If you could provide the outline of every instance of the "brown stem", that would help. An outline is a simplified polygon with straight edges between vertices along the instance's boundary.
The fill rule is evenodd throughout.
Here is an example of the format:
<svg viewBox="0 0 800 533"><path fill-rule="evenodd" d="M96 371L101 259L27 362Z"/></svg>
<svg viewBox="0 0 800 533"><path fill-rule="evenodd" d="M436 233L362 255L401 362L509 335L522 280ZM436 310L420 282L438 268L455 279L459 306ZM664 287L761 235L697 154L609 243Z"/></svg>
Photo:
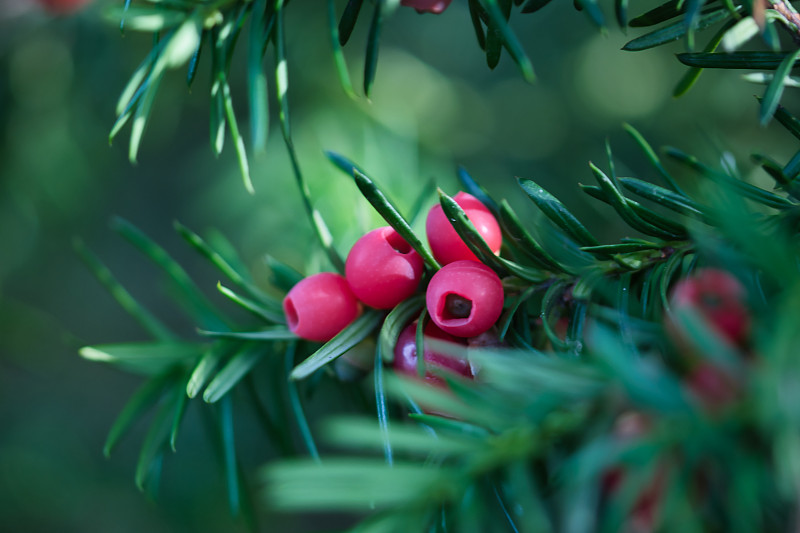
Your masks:
<svg viewBox="0 0 800 533"><path fill-rule="evenodd" d="M794 32L787 28L789 31L794 43L800 46L800 14L790 7L782 0L767 0L771 7L787 19L790 23L794 25Z"/></svg>

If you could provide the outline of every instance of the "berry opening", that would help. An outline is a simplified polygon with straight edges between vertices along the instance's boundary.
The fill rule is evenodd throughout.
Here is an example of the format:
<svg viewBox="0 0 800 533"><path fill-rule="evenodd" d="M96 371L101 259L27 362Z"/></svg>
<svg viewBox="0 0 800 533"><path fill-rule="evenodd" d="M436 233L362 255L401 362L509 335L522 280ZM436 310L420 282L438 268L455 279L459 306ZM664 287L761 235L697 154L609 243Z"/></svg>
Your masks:
<svg viewBox="0 0 800 533"><path fill-rule="evenodd" d="M291 331L295 331L297 327L299 322L299 318L297 312L293 303L291 299L287 298L284 302L284 312L287 320L288 326Z"/></svg>
<svg viewBox="0 0 800 533"><path fill-rule="evenodd" d="M396 251L402 254L406 254L410 253L412 249L410 245L394 230L388 227L384 233L384 237L389 245Z"/></svg>
<svg viewBox="0 0 800 533"><path fill-rule="evenodd" d="M472 301L458 294L450 293L445 296L445 302L442 314L442 319L446 320L463 319L470 317L472 310Z"/></svg>

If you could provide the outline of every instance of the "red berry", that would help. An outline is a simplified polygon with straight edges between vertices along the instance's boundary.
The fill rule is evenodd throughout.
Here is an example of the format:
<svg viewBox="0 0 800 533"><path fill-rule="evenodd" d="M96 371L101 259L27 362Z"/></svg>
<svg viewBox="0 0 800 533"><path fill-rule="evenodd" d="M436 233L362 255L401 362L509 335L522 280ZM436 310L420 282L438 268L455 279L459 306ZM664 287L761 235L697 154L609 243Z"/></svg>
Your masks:
<svg viewBox="0 0 800 533"><path fill-rule="evenodd" d="M419 285L424 267L422 257L392 228L387 226L373 230L362 237L354 244L347 257L345 268L346 278L355 296L368 306L379 309L390 309L413 294Z"/></svg>
<svg viewBox="0 0 800 533"><path fill-rule="evenodd" d="M451 263L441 268L430 280L426 295L427 309L432 321L445 332L460 337L473 337L485 332L494 325L502 312L504 297L501 280L491 268L479 262L465 260Z"/></svg>
<svg viewBox="0 0 800 533"><path fill-rule="evenodd" d="M401 0L400 3L403 6L415 8L419 13L430 12L428 13L440 14L448 7L452 0Z"/></svg>
<svg viewBox="0 0 800 533"><path fill-rule="evenodd" d="M746 340L749 333L751 319L749 310L744 303L746 292L742 284L733 276L726 271L708 268L700 271L692 277L684 279L675 284L671 294L670 300L673 310L690 308L699 312L708 323L712 327L722 336L733 343L740 344Z"/></svg>
<svg viewBox="0 0 800 533"><path fill-rule="evenodd" d="M429 321L424 328L424 349L423 356L426 368L425 380L431 384L444 385L443 379L427 369L432 368L449 371L471 379L473 376L469 362L465 359L439 353L428 348L427 340L432 339L463 345L463 341L443 331ZM393 366L396 372L411 376L418 376L417 360L416 333L417 323L416 321L405 328L400 334L395 346Z"/></svg>
<svg viewBox="0 0 800 533"><path fill-rule="evenodd" d="M343 276L334 273L322 272L303 279L292 288L283 300L283 307L289 329L298 336L308 340L324 342L331 339L355 319L360 314L360 305Z"/></svg>
<svg viewBox="0 0 800 533"><path fill-rule="evenodd" d="M89 3L92 0L37 0L37 1L47 12L54 14L63 15L76 12Z"/></svg>
<svg viewBox="0 0 800 533"><path fill-rule="evenodd" d="M468 260L479 261L458 235L444 213L441 205L437 204L430 209L426 221L426 234L432 252L437 261L443 265L460 260ZM494 253L499 253L502 243L502 236L498 222L486 206L473 196L464 192L459 192L452 198L463 209L469 219Z"/></svg>
<svg viewBox="0 0 800 533"><path fill-rule="evenodd" d="M720 368L708 362L703 361L697 365L686 378L686 384L688 388L704 407L712 411L721 409L734 402L739 394L739 389L735 381Z"/></svg>

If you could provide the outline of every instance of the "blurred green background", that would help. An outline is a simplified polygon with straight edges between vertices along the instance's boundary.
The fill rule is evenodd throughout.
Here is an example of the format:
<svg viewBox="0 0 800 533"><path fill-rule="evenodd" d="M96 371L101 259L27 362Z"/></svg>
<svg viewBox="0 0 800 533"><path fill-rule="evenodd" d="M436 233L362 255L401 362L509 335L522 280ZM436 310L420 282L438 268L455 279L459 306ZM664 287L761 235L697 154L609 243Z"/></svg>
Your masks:
<svg viewBox="0 0 800 533"><path fill-rule="evenodd" d="M107 140L118 95L150 45L150 36L121 31L101 15L106 4L98 2L72 17L49 17L31 2L4 0L0 2L0 243L0 493L0 531L237 531L245 526L228 516L223 483L194 408L190 410L176 453L167 460L160 499L155 503L134 488L133 473L144 427L138 427L108 460L101 455L106 431L141 379L79 358L76 349L85 344L141 340L146 337L77 260L71 245L77 235L107 263L126 287L165 322L191 337L195 329L166 294L157 270L107 227L114 214L130 220L172 253L216 302L216 274L171 229L174 219L201 233L215 227L228 237L258 276L266 253L308 272L327 268L305 219L271 104L273 130L266 154L252 155L255 196L245 193L230 144L217 160L208 142L208 63L204 62L192 91L187 91L184 72L170 73L161 87L136 166L127 161L127 130L109 147ZM791 137L778 126L758 127L755 95L764 91L730 73L706 72L689 95L675 101L671 90L684 71L673 56L684 44L638 53L619 51L628 38L615 27L603 35L567 2L549 6L534 15L515 15L513 24L536 68L539 83L526 85L506 53L497 69L490 72L476 43L465 2L458 0L440 17L400 9L385 23L376 82L371 100L346 98L336 79L327 38L324 3L294 1L288 10L287 26L291 107L295 141L316 205L331 226L338 248L344 253L357 237L380 222L349 181L324 159L325 148L352 158L392 195L401 208L408 208L430 179L451 194L456 191L455 168L460 163L498 198L505 197L531 221L536 216L515 188L513 176L532 178L558 196L606 240L627 234L608 208L585 199L576 184L593 182L587 161L605 166L605 139L612 141L619 174L656 179L620 125L630 121L656 146L669 143L715 164L724 149L733 152L752 181L765 179L748 162L749 153L761 150L784 162L793 152ZM360 87L368 17L363 17L345 50L355 85ZM251 465L263 464L271 454L244 417L236 436ZM237 112L245 129L247 112L242 48L234 61L232 83ZM299 531L311 524L300 518L261 513L264 531ZM634 3L634 15L650 6Z"/></svg>

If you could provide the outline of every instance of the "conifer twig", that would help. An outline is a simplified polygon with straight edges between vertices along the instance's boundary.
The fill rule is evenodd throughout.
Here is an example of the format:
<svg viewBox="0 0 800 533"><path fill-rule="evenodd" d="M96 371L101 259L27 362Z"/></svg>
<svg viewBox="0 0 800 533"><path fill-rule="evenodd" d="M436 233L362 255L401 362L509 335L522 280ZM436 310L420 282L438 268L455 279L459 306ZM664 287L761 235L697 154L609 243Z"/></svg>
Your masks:
<svg viewBox="0 0 800 533"><path fill-rule="evenodd" d="M800 47L800 15L793 7L789 5L783 0L768 0L770 5L788 21L794 26L794 31L789 32L794 42ZM754 11L758 3L759 2L754 2Z"/></svg>

